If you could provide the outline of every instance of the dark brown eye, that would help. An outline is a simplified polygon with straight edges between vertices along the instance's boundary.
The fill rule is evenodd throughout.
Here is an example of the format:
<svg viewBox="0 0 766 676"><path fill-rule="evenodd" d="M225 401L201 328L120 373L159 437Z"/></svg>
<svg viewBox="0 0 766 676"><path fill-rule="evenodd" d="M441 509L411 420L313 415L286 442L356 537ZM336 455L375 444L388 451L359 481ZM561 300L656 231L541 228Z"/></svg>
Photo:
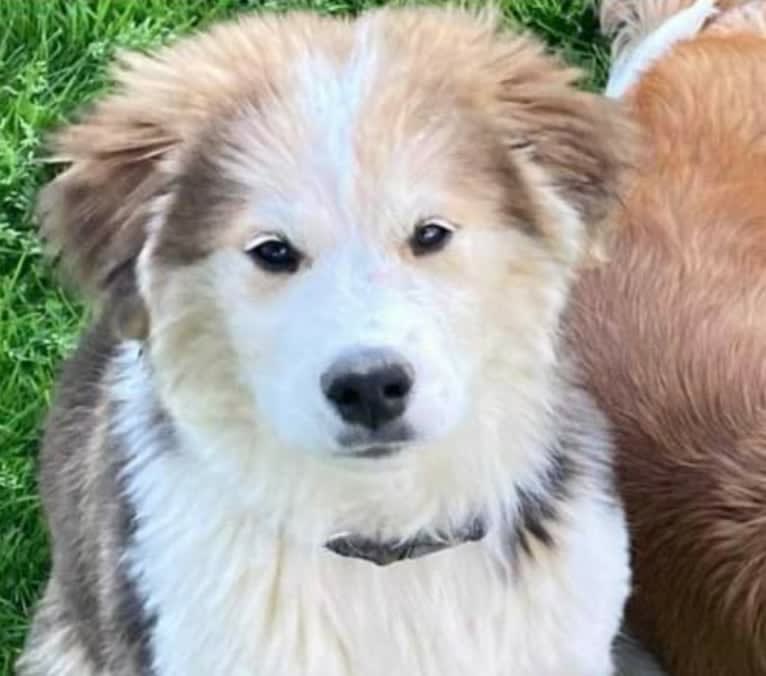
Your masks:
<svg viewBox="0 0 766 676"><path fill-rule="evenodd" d="M301 255L290 243L285 240L276 238L263 241L247 250L248 255L264 270L274 273L293 273L298 269L301 259Z"/></svg>
<svg viewBox="0 0 766 676"><path fill-rule="evenodd" d="M416 227L411 239L411 246L415 255L424 255L440 251L448 243L452 236L453 230L447 225L437 221L427 221L420 224Z"/></svg>

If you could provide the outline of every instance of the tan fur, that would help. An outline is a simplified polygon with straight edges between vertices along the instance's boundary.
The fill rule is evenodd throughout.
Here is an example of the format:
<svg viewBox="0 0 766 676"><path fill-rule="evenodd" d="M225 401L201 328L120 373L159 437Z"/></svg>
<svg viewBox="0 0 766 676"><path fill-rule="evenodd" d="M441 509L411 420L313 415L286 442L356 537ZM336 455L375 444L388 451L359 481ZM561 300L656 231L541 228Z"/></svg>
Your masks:
<svg viewBox="0 0 766 676"><path fill-rule="evenodd" d="M628 100L647 135L648 154L624 199L620 231L607 268L587 274L577 288L570 338L586 365L592 389L616 426L620 451L618 471L632 527L636 586L629 617L641 638L656 650L673 676L763 676L766 672L766 321L766 196L762 184L766 169L766 114L762 103L766 82L766 43L752 13L763 13L766 3L758 2L723 15L711 31L679 46L644 76ZM609 18L619 3L606 3L604 10ZM654 11L658 4L644 1L641 11Z"/></svg>
<svg viewBox="0 0 766 676"><path fill-rule="evenodd" d="M212 120L232 115L249 105L260 106L279 98L283 79L280 74L302 42L295 35L310 35L317 51L342 56L351 48L342 24L310 14L291 14L286 17L243 18L159 51L156 55L123 54L114 72L115 92L91 108L79 123L65 128L53 140L54 158L68 167L43 193L39 204L44 235L80 287L99 298L111 289L115 280L126 278L119 299L128 295L134 264L159 198L165 195ZM613 104L585 94L575 94L567 87L579 73L562 68L535 43L518 37L490 42L496 19L488 13L480 23L456 10L447 30L439 11L390 11L389 41L422 42L421 51L407 50L411 68L421 73L421 77L404 80L401 92L389 102L394 113L408 97L407 81L425 89L449 77L461 93L435 97L448 105L482 106L509 147L528 146L533 159L544 165L594 229L606 224L605 214L626 154L620 144L602 143L613 134L627 138L628 130L612 112ZM385 106L378 107L381 123L387 114Z"/></svg>

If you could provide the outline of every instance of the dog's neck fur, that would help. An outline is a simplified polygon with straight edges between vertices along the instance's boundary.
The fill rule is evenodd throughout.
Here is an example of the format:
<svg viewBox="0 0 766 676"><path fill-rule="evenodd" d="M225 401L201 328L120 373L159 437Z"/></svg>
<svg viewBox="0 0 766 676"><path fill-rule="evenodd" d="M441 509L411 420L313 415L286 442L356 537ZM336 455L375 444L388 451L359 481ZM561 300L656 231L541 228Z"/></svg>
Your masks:
<svg viewBox="0 0 766 676"><path fill-rule="evenodd" d="M119 406L124 408L132 430L116 428L118 434L133 436L136 425L147 435L159 438L158 442L143 442L141 446L165 447L184 457L185 471L208 473L207 482L216 484L233 512L252 511L259 513L264 533L300 541L309 546L322 546L338 534L349 534L356 544L376 542L381 546L380 558L389 559L406 552L419 552L478 539L472 525L479 514L485 531L499 524L507 528L516 514L525 511L525 496L534 495L559 457L554 456L558 432L556 424L551 424L553 403L548 400L549 387L542 387L536 406L545 413L542 419L514 420L514 439L509 441L509 430L482 429L483 439L474 434L474 425L449 447L448 452L462 454L449 465L440 464L440 449L414 450L426 458L411 455L380 461L365 461L367 467L354 460L343 466L284 450L275 442L252 449L252 440L223 425L216 437L201 438L164 414L154 389L150 363L138 343L126 343L114 374L113 389ZM241 449L239 459L247 455L241 472L225 465L232 449ZM452 481L448 488L429 496L428 491ZM347 538L345 543L336 540L337 547L348 551L352 542ZM498 445L509 448L510 461L498 451ZM128 459L128 470L139 461ZM483 457L496 465L481 465ZM440 472L437 482L429 472Z"/></svg>
<svg viewBox="0 0 766 676"><path fill-rule="evenodd" d="M260 664L262 674L298 673L347 676L358 672L358 664L380 663L375 675L393 671L445 676L461 675L474 666L485 674L507 673L522 652L548 650L549 644L532 648L519 643L524 623L545 621L549 612L570 619L572 611L565 603L552 610L517 593L518 585L551 586L550 570L578 570L562 577L564 599L577 596L568 586L592 575L577 563L600 536L602 517L612 538L622 516L604 498L610 484L588 457L607 441L593 432L599 425L575 426L594 413L576 390L557 426L553 445L529 449L540 460L516 481L506 482L507 511L499 516L488 501L486 538L386 567L329 552L325 544L342 520L334 513L322 520L321 530L284 527L267 511L269 494L256 494L245 500L238 486L228 492L168 421L159 416L150 374L141 366L135 345L128 345L117 361L111 389L117 401L112 426L130 460L123 473L127 497L134 505L138 525L125 551L145 607L156 610L153 634L157 663L168 673L235 673L244 664ZM398 524L388 517L379 542L435 536L447 523L453 532L469 521L432 510L422 519ZM202 649L199 625L227 632L207 639L237 646L226 654L227 663L210 661L222 657ZM446 644L467 644L447 662L416 636L423 634ZM383 650L376 638L394 627L401 643L395 650ZM622 594L623 554L618 543L613 571L617 591ZM605 513L572 529L569 523L579 511ZM366 537L379 532L373 522L364 520L351 532ZM554 658L559 674L574 657L564 651ZM584 629L595 610L587 610L574 623ZM600 486L592 506L584 484ZM534 669L513 671L523 676L540 676L533 659ZM294 486L296 503L308 497ZM478 588L463 582L482 579ZM296 519L302 527L316 522ZM278 516L290 516L282 505Z"/></svg>

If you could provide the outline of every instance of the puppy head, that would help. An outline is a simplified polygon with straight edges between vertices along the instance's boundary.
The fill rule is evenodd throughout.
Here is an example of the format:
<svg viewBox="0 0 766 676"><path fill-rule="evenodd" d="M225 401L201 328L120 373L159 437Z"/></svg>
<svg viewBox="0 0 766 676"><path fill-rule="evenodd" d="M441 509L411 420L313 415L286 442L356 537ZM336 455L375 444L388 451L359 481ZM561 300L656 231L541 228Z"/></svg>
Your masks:
<svg viewBox="0 0 766 676"><path fill-rule="evenodd" d="M86 289L109 301L130 333L146 341L162 400L181 426L213 448L213 438L232 441L210 461L227 461L239 473L272 449L280 458L311 457L326 466L391 455L440 464L459 483L468 463L504 464L499 450L488 463L476 445L486 435L514 434L539 422L555 351L555 333L573 273L599 237L617 187L629 131L614 103L573 89L575 74L547 55L535 41L501 32L493 20L453 10L378 10L348 22L298 14L274 18L252 17L183 41L151 58L128 56L117 73L118 90L58 138L59 155L71 166L45 190L43 205L45 230Z"/></svg>

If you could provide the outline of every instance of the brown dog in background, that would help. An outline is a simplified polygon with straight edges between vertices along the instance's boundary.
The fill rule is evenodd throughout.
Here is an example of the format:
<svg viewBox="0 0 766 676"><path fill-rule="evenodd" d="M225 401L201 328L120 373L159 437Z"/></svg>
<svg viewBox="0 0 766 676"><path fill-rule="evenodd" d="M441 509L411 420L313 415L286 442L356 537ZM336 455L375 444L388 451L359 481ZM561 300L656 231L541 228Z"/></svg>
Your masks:
<svg viewBox="0 0 766 676"><path fill-rule="evenodd" d="M766 672L766 189L766 2L696 2L673 0L608 0L602 4L602 23L615 40L610 94L626 99L646 132L646 154L625 197L621 227L608 265L587 275L579 286L570 325L571 344L582 356L593 392L616 426L620 453L618 469L634 538L635 593L629 615L633 630L656 652L672 676L763 676Z"/></svg>

